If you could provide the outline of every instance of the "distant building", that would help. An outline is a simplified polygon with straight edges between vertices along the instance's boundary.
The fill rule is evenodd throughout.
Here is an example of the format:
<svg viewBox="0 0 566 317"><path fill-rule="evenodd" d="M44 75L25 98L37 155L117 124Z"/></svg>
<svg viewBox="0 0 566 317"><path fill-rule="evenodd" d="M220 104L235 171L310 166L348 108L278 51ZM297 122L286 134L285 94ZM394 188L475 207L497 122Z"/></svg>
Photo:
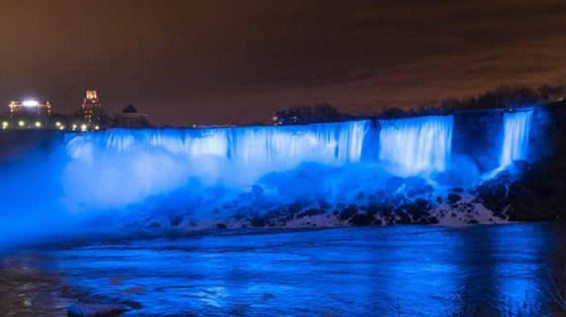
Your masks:
<svg viewBox="0 0 566 317"><path fill-rule="evenodd" d="M1 123L1 127L3 130L8 129L42 129L50 126L51 122L50 117L52 113L52 106L49 102L41 103L36 100L26 100L24 101L11 101L9 105L9 113L8 117L3 119Z"/></svg>
<svg viewBox="0 0 566 317"><path fill-rule="evenodd" d="M52 114L52 106L49 102L41 103L35 100L26 100L22 102L18 101L11 101L9 105L10 117L46 117Z"/></svg>
<svg viewBox="0 0 566 317"><path fill-rule="evenodd" d="M90 124L99 124L103 114L102 110L102 106L98 98L96 90L86 90L86 96L83 101L82 108L82 113L85 123Z"/></svg>
<svg viewBox="0 0 566 317"><path fill-rule="evenodd" d="M132 105L127 105L121 113L115 115L114 120L114 127L125 128L149 128L153 127L149 119L148 115L143 113L139 113L136 108Z"/></svg>

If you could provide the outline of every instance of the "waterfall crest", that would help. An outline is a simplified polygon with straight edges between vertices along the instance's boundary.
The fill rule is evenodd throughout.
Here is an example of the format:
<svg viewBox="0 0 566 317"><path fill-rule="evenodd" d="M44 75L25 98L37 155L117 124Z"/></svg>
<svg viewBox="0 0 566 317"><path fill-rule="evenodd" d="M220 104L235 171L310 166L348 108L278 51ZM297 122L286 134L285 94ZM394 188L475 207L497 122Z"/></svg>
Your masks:
<svg viewBox="0 0 566 317"><path fill-rule="evenodd" d="M533 116L533 111L523 111L521 112L505 113L504 116L503 144L500 159L500 166L504 168L509 165L518 160L524 160L528 159L529 149L529 138Z"/></svg>
<svg viewBox="0 0 566 317"><path fill-rule="evenodd" d="M392 173L402 176L409 176L427 172L442 172L448 169L451 152L451 147L454 121L453 116L428 116L424 117L390 120L380 120L380 124L381 128L379 136L379 159L385 163L389 164Z"/></svg>

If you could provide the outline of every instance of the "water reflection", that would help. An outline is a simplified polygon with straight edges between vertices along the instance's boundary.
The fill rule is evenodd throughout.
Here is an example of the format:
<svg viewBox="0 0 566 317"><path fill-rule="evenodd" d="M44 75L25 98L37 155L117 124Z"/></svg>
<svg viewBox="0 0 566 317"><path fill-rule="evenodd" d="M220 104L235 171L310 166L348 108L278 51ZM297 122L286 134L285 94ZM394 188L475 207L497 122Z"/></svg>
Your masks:
<svg viewBox="0 0 566 317"><path fill-rule="evenodd" d="M551 225L532 224L528 225L482 226L462 228L407 226L379 228L353 228L313 231L254 233L228 233L182 238L138 239L81 244L27 251L32 254L44 256L33 261L37 267L51 267L62 275L61 281L84 296L75 300L115 303L138 303L143 308L130 312L131 316L187 315L240 316L471 316L473 312L486 316L514 316L536 306L536 316L550 315L546 304L548 300L541 290L546 282L542 273L551 269L562 251L564 232Z"/></svg>

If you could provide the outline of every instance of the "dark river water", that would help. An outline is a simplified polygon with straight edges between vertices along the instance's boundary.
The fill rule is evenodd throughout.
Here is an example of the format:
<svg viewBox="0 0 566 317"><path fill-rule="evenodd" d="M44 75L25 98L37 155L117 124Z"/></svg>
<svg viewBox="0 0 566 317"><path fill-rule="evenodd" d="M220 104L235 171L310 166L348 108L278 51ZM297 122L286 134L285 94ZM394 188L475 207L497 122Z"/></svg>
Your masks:
<svg viewBox="0 0 566 317"><path fill-rule="evenodd" d="M96 239L89 241L59 243L5 253L0 256L0 316L66 316L66 306L78 302L128 305L135 308L123 316L463 316L563 316L555 299L553 281L565 284L558 276L565 264L566 228L548 224L516 224L451 228L428 226L409 226L331 229L308 231L225 231L181 237L156 238Z"/></svg>

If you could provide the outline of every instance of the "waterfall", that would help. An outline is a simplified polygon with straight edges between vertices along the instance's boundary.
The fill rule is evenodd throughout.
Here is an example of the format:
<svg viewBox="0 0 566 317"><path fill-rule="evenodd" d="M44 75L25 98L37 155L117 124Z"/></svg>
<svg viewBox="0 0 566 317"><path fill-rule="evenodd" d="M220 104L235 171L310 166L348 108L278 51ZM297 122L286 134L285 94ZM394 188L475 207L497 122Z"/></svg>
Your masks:
<svg viewBox="0 0 566 317"><path fill-rule="evenodd" d="M88 159L83 155L93 156L92 150L96 149L100 155L149 151L156 151L193 158L200 158L210 156L246 164L279 164L292 165L307 162L314 162L332 164L341 164L360 161L364 139L370 125L369 120L337 123L279 127L263 126L232 128L196 129L131 130L117 129L103 132L74 134L68 136L66 143L70 157Z"/></svg>
<svg viewBox="0 0 566 317"><path fill-rule="evenodd" d="M513 161L521 160L525 160L528 158L529 148L529 138L533 114L533 111L524 111L520 112L505 113L503 119L504 123L503 124L504 128L503 133L503 142L500 159L500 166L503 168L513 163Z"/></svg>
<svg viewBox="0 0 566 317"><path fill-rule="evenodd" d="M379 159L388 165L391 173L401 176L409 176L429 172L440 172L444 171L448 168L451 152L451 147L454 121L453 116L428 116L424 117L389 120L380 120L380 124L381 128L379 136Z"/></svg>
<svg viewBox="0 0 566 317"><path fill-rule="evenodd" d="M243 163L268 164L288 167L305 162L313 162L329 164L342 164L350 162L358 162L361 156L364 137L369 127L369 121L350 122L327 124L317 124L306 126L262 127L239 128L233 129L230 147L231 159Z"/></svg>
<svg viewBox="0 0 566 317"><path fill-rule="evenodd" d="M304 163L315 163L333 166L340 166L361 161L365 136L371 125L370 121L359 121L278 127L266 126L202 129L157 129L135 130L117 129L99 132L68 134L65 141L65 147L68 158L64 175L64 187L71 200L87 205L99 201L117 207L142 200L150 196L170 192L196 182L203 187L221 185L241 187L252 185L262 177L270 173L290 170Z"/></svg>

